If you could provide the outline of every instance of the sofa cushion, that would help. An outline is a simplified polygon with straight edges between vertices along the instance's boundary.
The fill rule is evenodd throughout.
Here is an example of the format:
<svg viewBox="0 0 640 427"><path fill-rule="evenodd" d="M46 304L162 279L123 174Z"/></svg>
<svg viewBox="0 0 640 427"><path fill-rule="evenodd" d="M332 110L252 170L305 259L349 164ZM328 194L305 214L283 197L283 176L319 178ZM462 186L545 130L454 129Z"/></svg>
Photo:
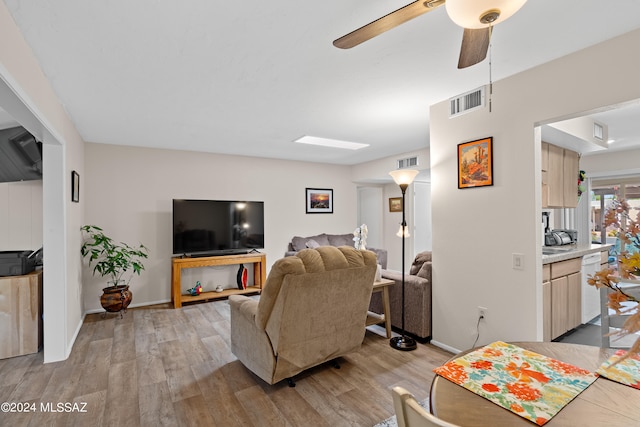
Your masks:
<svg viewBox="0 0 640 427"><path fill-rule="evenodd" d="M417 275L418 271L420 271L421 268L424 262L431 261L432 258L431 251L425 251L417 254L410 268L409 274L413 275Z"/></svg>
<svg viewBox="0 0 640 427"><path fill-rule="evenodd" d="M327 235L330 246L354 246L353 234L340 234L338 235L331 234Z"/></svg>
<svg viewBox="0 0 640 427"><path fill-rule="evenodd" d="M428 261L423 263L420 269L416 274L416 276L421 277L428 280L432 280L431 279L432 261Z"/></svg>
<svg viewBox="0 0 640 427"><path fill-rule="evenodd" d="M299 251L307 248L307 243L309 240L313 240L320 246L327 246L331 245L326 234L322 232L322 234L314 236L307 237L303 237L295 236L292 240L291 244L294 251Z"/></svg>
<svg viewBox="0 0 640 427"><path fill-rule="evenodd" d="M316 241L313 239L309 239L306 243L306 247L312 249L314 249L320 247L320 244Z"/></svg>

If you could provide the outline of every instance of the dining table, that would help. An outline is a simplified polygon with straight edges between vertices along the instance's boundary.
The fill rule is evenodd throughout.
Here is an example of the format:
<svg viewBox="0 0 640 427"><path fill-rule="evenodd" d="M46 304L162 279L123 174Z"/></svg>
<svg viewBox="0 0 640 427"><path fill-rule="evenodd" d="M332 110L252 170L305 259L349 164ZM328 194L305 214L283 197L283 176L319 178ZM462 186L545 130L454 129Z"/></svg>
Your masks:
<svg viewBox="0 0 640 427"><path fill-rule="evenodd" d="M599 376L597 379L563 408L544 425L550 427L573 427L577 426L594 427L621 427L640 426L640 390ZM512 427L537 425L530 421L436 374L431 386L430 395L430 410L432 414L441 419L463 427ZM546 342L511 342L522 348L594 372L614 353L616 349L566 343ZM456 355L449 360L453 360L475 350L471 349Z"/></svg>

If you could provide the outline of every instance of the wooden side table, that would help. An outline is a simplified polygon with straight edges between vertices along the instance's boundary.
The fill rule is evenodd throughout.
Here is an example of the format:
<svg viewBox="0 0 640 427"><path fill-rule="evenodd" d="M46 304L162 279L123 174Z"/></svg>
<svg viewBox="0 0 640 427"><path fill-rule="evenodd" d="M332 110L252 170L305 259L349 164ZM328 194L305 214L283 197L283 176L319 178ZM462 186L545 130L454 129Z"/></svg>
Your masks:
<svg viewBox="0 0 640 427"><path fill-rule="evenodd" d="M386 334L387 338L391 338L391 322L390 307L388 287L394 284L395 280L385 279L384 278L379 281L374 282L372 293L382 292L383 313L380 314L368 311L367 316L366 326L384 323L385 324Z"/></svg>

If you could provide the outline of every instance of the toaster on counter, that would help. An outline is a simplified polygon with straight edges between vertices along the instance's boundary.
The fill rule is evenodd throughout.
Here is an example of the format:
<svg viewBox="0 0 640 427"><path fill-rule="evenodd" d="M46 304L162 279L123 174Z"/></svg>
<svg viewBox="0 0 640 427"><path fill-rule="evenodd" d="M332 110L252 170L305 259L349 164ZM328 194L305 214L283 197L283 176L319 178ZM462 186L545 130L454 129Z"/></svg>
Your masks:
<svg viewBox="0 0 640 427"><path fill-rule="evenodd" d="M555 246L566 245L576 243L577 239L577 230L552 230L551 232L545 233L545 246Z"/></svg>

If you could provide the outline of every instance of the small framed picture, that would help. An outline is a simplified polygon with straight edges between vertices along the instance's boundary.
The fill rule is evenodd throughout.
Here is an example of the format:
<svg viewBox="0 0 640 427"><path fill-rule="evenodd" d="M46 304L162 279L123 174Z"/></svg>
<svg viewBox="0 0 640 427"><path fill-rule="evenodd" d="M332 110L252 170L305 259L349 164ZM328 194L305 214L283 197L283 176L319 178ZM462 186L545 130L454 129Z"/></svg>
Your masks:
<svg viewBox="0 0 640 427"><path fill-rule="evenodd" d="M458 189L488 186L493 186L493 157L492 153L493 137L486 138L464 143L458 144Z"/></svg>
<svg viewBox="0 0 640 427"><path fill-rule="evenodd" d="M306 188L306 213L333 213L333 189L324 189Z"/></svg>
<svg viewBox="0 0 640 427"><path fill-rule="evenodd" d="M76 203L79 202L79 175L76 171L72 171L71 174L71 201Z"/></svg>
<svg viewBox="0 0 640 427"><path fill-rule="evenodd" d="M389 212L402 212L403 205L401 197L396 197L392 198L389 198Z"/></svg>

